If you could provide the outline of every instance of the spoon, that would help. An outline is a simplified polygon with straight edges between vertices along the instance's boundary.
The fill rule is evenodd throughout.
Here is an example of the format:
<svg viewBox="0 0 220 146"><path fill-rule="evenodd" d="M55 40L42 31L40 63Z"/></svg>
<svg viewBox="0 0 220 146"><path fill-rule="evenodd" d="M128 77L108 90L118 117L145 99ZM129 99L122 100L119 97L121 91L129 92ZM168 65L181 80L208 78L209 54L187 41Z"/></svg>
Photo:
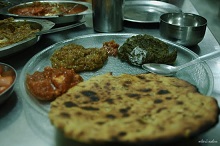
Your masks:
<svg viewBox="0 0 220 146"><path fill-rule="evenodd" d="M76 23L69 25L65 26L52 29L48 30L40 31L36 33L36 35L40 35L53 33L57 32L62 31L73 28L74 28L82 25L86 22L84 21Z"/></svg>
<svg viewBox="0 0 220 146"><path fill-rule="evenodd" d="M217 51L210 53L199 57L189 62L179 66L174 66L163 64L158 64L154 63L144 64L143 63L142 68L152 73L158 74L166 76L171 76L173 75L180 70L184 68L195 64L198 63L211 59L213 59L217 57L220 57L220 51Z"/></svg>

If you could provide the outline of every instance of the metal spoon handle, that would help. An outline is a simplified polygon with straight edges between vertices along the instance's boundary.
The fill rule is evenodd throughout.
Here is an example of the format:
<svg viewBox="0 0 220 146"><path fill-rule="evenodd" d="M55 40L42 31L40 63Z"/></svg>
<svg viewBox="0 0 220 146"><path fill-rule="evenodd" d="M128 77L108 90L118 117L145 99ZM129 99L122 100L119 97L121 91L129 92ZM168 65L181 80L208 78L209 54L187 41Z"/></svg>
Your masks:
<svg viewBox="0 0 220 146"><path fill-rule="evenodd" d="M209 53L207 54L199 57L185 64L178 66L178 69L181 69L194 64L208 60L213 59L219 57L220 57L220 51L215 51L211 53Z"/></svg>
<svg viewBox="0 0 220 146"><path fill-rule="evenodd" d="M60 27L48 30L37 32L36 35L40 35L52 33L61 31L69 29L83 25L85 22L86 21L83 21L81 22L69 25L62 27Z"/></svg>

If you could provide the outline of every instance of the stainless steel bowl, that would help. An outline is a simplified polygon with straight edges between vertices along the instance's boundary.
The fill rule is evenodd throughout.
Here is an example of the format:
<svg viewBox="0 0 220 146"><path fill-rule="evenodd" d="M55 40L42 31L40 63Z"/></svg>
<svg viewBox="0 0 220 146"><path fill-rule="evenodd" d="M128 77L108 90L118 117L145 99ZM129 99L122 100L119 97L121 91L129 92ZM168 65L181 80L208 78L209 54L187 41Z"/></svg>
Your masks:
<svg viewBox="0 0 220 146"><path fill-rule="evenodd" d="M163 38L164 36L164 38L174 42L185 46L192 46L196 45L200 42L201 42L204 37L206 29L207 24L207 20L203 17L195 14L187 13L167 13L160 16L160 33Z"/></svg>
<svg viewBox="0 0 220 146"><path fill-rule="evenodd" d="M92 12L92 8L91 4L86 2L68 1L64 1L58 0L60 1L35 1L23 3L20 3L20 4L7 7L4 8L0 10L0 14L11 17L19 18L23 18L42 19L46 19L55 23L56 24L64 24L77 22L81 20L82 19L84 15L93 13ZM15 13L14 14L14 10L21 8L28 7L30 8L32 6L37 4L35 3L39 3L43 5L48 4L52 6L54 6L54 10L58 9L60 5L64 5L70 7L72 7L72 9L77 8L75 7L79 6L86 9L82 10L84 11L78 13L72 14L58 13L57 11L57 14L50 14L39 16L35 16L19 15Z"/></svg>
<svg viewBox="0 0 220 146"><path fill-rule="evenodd" d="M8 99L11 94L13 91L14 86L17 76L16 70L11 66L7 64L3 63L0 62L0 68L3 69L3 72L7 72L7 74L9 74L13 76L13 81L7 89L6 89L2 92L0 92L0 104L1 104ZM1 88L1 83L0 86Z"/></svg>

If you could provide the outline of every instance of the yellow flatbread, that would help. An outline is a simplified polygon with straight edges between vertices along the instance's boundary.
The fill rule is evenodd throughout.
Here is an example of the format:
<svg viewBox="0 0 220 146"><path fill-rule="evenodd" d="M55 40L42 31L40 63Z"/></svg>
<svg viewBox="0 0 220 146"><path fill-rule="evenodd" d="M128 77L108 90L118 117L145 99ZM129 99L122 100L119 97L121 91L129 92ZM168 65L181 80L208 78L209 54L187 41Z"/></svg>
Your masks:
<svg viewBox="0 0 220 146"><path fill-rule="evenodd" d="M49 117L53 125L64 132L66 136L74 140L85 143L109 143L113 142L126 143L163 143L193 136L205 131L214 126L218 121L218 106L216 101L214 98L200 94L194 86L183 80L173 77L168 77L152 74L143 74L135 75L123 74L119 76L114 76L109 73L109 74L100 75L78 84L67 92L52 102Z"/></svg>

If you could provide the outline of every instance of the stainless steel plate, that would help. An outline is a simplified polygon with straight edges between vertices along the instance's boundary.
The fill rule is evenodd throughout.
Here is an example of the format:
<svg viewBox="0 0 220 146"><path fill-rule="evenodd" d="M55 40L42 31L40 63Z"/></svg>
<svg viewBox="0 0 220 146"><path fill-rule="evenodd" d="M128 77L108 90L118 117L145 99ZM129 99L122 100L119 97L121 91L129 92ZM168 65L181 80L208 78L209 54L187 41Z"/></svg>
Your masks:
<svg viewBox="0 0 220 146"><path fill-rule="evenodd" d="M13 44L0 48L0 58L17 52L25 49L33 45L39 41L40 37L39 34L38 36L34 36L30 38L23 40ZM41 31L46 31L51 29L51 28L56 24L52 22L47 20L35 19L15 19L14 22L27 22L33 27L37 28Z"/></svg>
<svg viewBox="0 0 220 146"><path fill-rule="evenodd" d="M21 3L17 5L14 5L0 9L0 14L7 16L18 18L23 18L40 19L46 19L60 25L61 24L74 23L80 21L83 17L83 16L87 14L91 14L92 12L92 8L90 3L83 2L71 1L62 1L56 0L58 1L53 0L55 1L36 1ZM81 5L87 8L85 11L79 13L73 14L64 15L62 14L53 15L43 16L26 16L14 14L10 12L11 9L16 8L24 7L27 5L31 5L35 2L45 3L54 4L60 5L58 4L71 5L69 6L73 5L73 7L78 4L79 5Z"/></svg>
<svg viewBox="0 0 220 146"><path fill-rule="evenodd" d="M160 19L160 16L165 13L172 12L181 12L181 9L174 5L168 3L157 1L128 1L125 3L124 10L124 20L132 22L143 23L159 23Z"/></svg>
<svg viewBox="0 0 220 146"><path fill-rule="evenodd" d="M102 47L103 42L114 40L120 45L124 43L126 39L136 34L121 33L117 34L101 34L85 35L62 41L48 47L40 52L30 59L24 67L21 73L19 80L19 84L21 91L20 95L28 105L26 110L27 114L27 118L31 121L32 126L36 131L41 133L42 137L52 143L55 133L55 129L51 124L48 118L48 113L50 106L50 102L41 102L31 95L29 93L26 87L25 82L27 74L32 74L36 71L43 71L44 67L51 66L50 57L55 50L59 49L63 46L72 43L82 45L87 48L88 47ZM206 63L202 63L185 69L176 74L177 77L187 81L195 85L202 94L210 95L212 91L213 87L213 77L211 71ZM94 76L100 75L111 71L114 75L119 75L123 73L133 74L146 73L146 71L141 68L136 66L132 66L125 62L120 61L117 57L109 57L105 65L100 69L96 71L90 71L79 74L86 80ZM198 57L195 53L188 49L184 47L162 39L161 40L168 44L170 49L176 48L178 52L178 56L175 64L180 65Z"/></svg>

